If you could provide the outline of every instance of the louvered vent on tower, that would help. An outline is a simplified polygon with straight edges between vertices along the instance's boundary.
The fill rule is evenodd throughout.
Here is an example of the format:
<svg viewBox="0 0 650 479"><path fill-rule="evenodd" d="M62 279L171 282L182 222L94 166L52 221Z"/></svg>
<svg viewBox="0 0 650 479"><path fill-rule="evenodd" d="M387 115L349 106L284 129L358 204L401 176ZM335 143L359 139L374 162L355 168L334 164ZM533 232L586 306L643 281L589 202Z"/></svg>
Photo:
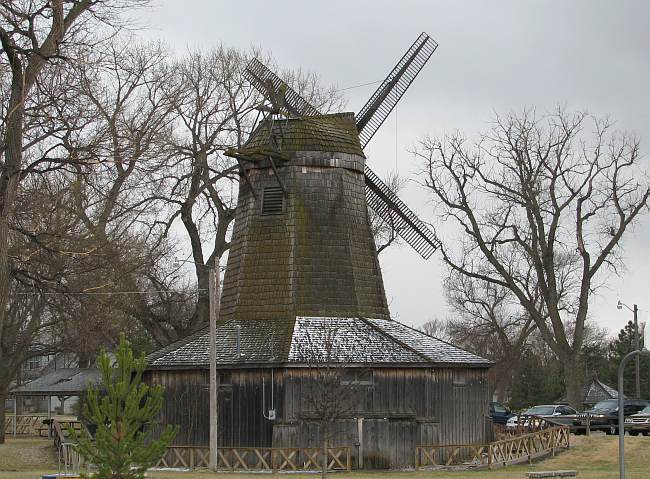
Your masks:
<svg viewBox="0 0 650 479"><path fill-rule="evenodd" d="M278 187L268 187L264 188L262 198L262 210L261 214L264 215L280 214L283 212L284 202L284 195L281 187L277 186Z"/></svg>

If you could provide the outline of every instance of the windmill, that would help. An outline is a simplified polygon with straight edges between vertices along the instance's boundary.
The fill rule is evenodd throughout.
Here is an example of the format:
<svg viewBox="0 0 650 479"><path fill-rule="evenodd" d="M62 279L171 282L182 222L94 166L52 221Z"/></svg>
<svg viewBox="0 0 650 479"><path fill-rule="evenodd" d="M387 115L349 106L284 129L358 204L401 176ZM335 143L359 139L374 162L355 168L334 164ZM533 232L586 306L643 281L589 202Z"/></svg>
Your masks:
<svg viewBox="0 0 650 479"><path fill-rule="evenodd" d="M359 468L414 467L412 448L421 443L482 443L489 439L483 421L488 399L488 361L395 321L390 316L367 208L371 208L386 221L425 259L439 246L435 236L367 166L364 149L438 45L427 35L422 33L355 118L354 113L322 114L256 59L249 64L245 75L267 100L260 109L265 115L242 147L225 152L239 162L241 181L221 301L220 320L216 325L214 353L222 381L218 387L220 454L224 461L229 447L293 448L292 462L316 465L313 454L302 457L296 446L323 450L316 411L310 398L323 382L315 370L338 363L341 378L327 383L354 384L353 419L346 414L333 417L331 445L359 440L351 452ZM187 394L202 387L208 365L208 334L205 328L148 356L151 383L164 383L169 406L164 421L182 425L177 444L206 444L215 434L202 428L203 418L215 417L214 409L201 394ZM323 346L329 344L336 347L323 358ZM188 404L194 414L188 415L187 408L175 404ZM244 459L233 449L245 469Z"/></svg>
<svg viewBox="0 0 650 479"><path fill-rule="evenodd" d="M255 318L300 315L389 317L384 288L368 221L367 206L371 209L424 258L428 259L440 244L434 234L366 164L363 151L439 45L428 34L421 33L359 112L324 115L256 58L246 66L245 76L268 102L260 107L266 117L256 125L244 147L225 152L238 161L244 182L241 186L222 300L222 317Z"/></svg>

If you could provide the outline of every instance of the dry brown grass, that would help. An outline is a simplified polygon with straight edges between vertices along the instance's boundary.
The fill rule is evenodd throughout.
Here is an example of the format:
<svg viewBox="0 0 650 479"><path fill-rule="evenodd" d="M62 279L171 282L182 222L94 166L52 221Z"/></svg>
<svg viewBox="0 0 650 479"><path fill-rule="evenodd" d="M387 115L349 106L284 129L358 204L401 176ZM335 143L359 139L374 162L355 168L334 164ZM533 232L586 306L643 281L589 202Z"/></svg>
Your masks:
<svg viewBox="0 0 650 479"><path fill-rule="evenodd" d="M598 479L618 479L618 440L617 436L594 435L590 437L571 437L572 449L533 465L522 465L496 469L491 471L466 471L444 472L437 471L403 472L356 472L348 474L337 473L332 475L333 479L368 479L372 478L393 479L422 479L426 478L447 479L459 479L463 478L478 479L524 479L526 471L574 469L579 471L579 478ZM51 442L44 439L9 439L6 445L0 445L0 479L33 479L43 474L57 471L56 457ZM650 437L626 437L626 450L628 479L650 479ZM267 477L261 474L225 473L216 474L206 471L178 472L166 471L150 471L148 477L154 479L247 479ZM281 474L273 477L284 477L288 479L315 479L315 474Z"/></svg>
<svg viewBox="0 0 650 479"><path fill-rule="evenodd" d="M24 479L37 477L45 473L57 472L57 460L54 447L51 440L36 438L20 438L14 439L7 436L6 444L0 444L0 479Z"/></svg>

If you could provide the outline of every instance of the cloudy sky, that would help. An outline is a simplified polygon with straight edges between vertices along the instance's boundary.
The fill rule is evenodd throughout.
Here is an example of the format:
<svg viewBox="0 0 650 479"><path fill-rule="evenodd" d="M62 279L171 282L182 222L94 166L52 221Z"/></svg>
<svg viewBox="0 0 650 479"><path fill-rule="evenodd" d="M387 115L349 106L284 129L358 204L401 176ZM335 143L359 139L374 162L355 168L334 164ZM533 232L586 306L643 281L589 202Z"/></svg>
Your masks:
<svg viewBox="0 0 650 479"><path fill-rule="evenodd" d="M539 112L549 111L559 104L571 110L586 110L597 115L611 115L619 129L633 132L641 136L645 170L650 170L650 104L647 85L650 78L650 3L642 1L447 1L373 1L204 0L158 0L142 15L143 36L161 39L180 53L187 49L225 45L245 49L255 45L273 54L280 65L317 72L325 83L335 83L340 89L382 79L422 30L427 32L441 45L366 151L371 167L382 176L392 170L415 180L419 165L409 151L423 135L437 136L459 130L472 137L485 128L495 113L535 106ZM384 252L380 258L392 316L412 326L449 314L441 289L442 264L435 254L427 263L406 245ZM592 303L591 313L598 323L615 333L632 315L616 309L616 300L639 304L641 320L650 319L650 259L650 214L625 240L626 269L620 277L612 276ZM424 220L435 222L429 197L412 181L401 196ZM349 110L357 112L377 86L346 90Z"/></svg>

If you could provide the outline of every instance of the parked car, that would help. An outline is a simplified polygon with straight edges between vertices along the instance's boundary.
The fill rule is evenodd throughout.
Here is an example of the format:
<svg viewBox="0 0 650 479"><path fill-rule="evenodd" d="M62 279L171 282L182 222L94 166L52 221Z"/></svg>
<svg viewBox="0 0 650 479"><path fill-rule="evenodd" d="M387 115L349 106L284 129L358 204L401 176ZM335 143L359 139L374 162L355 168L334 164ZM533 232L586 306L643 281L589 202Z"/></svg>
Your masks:
<svg viewBox="0 0 650 479"><path fill-rule="evenodd" d="M586 427L588 419L586 418L589 414L589 421L591 430L602 430L609 435L618 433L618 399L609 399L598 403L591 409L588 410L578 416L579 420L581 426ZM647 400L635 399L624 399L624 416L628 417L639 412L645 408L650 404Z"/></svg>
<svg viewBox="0 0 650 479"><path fill-rule="evenodd" d="M492 417L493 424L500 424L505 425L509 418L515 415L506 407L498 402L490 402L489 407L489 412L491 419Z"/></svg>
<svg viewBox="0 0 650 479"><path fill-rule="evenodd" d="M523 427L527 427L531 425L535 425L535 419L533 416L551 420L552 422L570 425L572 425L578 412L576 410L569 406L561 404L555 404L553 405L540 405L534 406L522 413L518 416L514 416L508 419L505 426L509 428ZM517 418L522 417L522 422L520 425Z"/></svg>
<svg viewBox="0 0 650 479"><path fill-rule="evenodd" d="M625 419L625 428L629 433L630 435L635 436L642 434L645 436L650 435L650 406L646 406L646 407L637 413L631 415Z"/></svg>

